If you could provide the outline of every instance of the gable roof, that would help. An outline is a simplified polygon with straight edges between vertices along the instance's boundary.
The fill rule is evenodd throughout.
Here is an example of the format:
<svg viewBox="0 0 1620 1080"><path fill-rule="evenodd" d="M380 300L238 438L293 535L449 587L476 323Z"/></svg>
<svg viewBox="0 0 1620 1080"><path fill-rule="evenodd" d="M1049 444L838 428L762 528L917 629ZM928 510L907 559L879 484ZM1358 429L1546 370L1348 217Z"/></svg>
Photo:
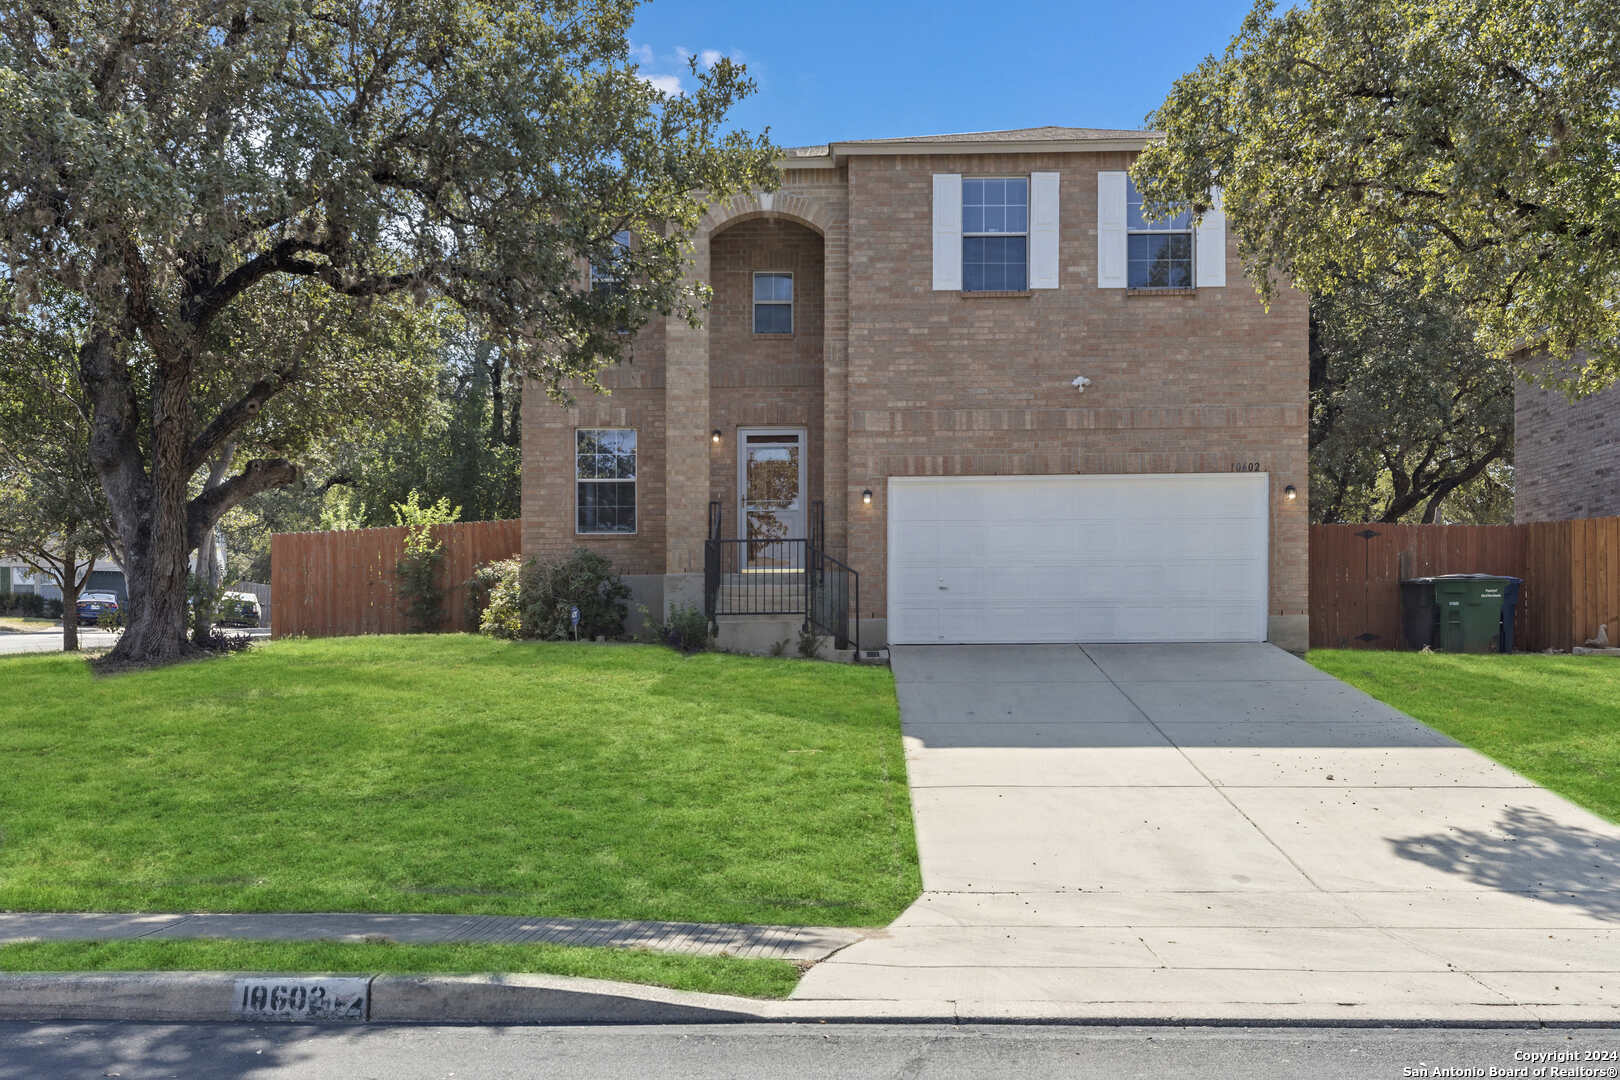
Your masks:
<svg viewBox="0 0 1620 1080"><path fill-rule="evenodd" d="M1013 153L1114 150L1138 150L1163 136L1159 132L1146 130L1090 128L1049 125L1008 130L887 138L836 141L824 145L789 148L781 152L783 167L833 167L844 157L884 154L923 154L977 152Z"/></svg>

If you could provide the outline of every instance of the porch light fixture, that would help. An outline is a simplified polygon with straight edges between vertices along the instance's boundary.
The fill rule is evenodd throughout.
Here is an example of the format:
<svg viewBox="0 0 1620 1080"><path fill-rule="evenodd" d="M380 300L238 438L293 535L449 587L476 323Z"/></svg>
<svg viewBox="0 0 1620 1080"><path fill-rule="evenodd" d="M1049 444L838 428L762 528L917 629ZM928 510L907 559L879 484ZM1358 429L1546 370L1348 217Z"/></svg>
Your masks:
<svg viewBox="0 0 1620 1080"><path fill-rule="evenodd" d="M862 501L864 505L870 505L873 498L873 491L869 488L863 490L862 495Z"/></svg>
<svg viewBox="0 0 1620 1080"><path fill-rule="evenodd" d="M719 445L722 440L722 432L718 429L713 429L711 436L711 440L714 445Z"/></svg>
<svg viewBox="0 0 1620 1080"><path fill-rule="evenodd" d="M1292 502L1297 499L1297 490L1295 486L1291 484L1285 486L1283 494L1287 501Z"/></svg>

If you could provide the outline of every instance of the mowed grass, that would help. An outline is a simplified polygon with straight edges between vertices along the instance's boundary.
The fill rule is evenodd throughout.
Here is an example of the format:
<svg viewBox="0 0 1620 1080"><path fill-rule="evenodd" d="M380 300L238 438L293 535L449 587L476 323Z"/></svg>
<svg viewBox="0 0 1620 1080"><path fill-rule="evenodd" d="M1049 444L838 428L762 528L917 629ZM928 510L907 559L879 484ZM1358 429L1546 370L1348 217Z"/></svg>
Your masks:
<svg viewBox="0 0 1620 1080"><path fill-rule="evenodd" d="M684 657L662 647L519 643L446 635L281 641L239 655L148 671L96 677L81 659L58 655L0 658L0 910L439 912L873 926L891 921L918 892L919 880L895 697L888 669L713 654Z"/></svg>
<svg viewBox="0 0 1620 1080"><path fill-rule="evenodd" d="M1480 655L1352 650L1322 650L1309 653L1309 662L1609 819L1620 822L1620 665L1613 657L1528 654Z"/></svg>
<svg viewBox="0 0 1620 1080"><path fill-rule="evenodd" d="M687 956L630 949L545 945L403 945L384 943L211 940L33 942L0 946L0 972L218 971L313 974L436 974L537 973L634 982L682 990L763 998L786 998L800 978L800 969L789 961L715 956Z"/></svg>

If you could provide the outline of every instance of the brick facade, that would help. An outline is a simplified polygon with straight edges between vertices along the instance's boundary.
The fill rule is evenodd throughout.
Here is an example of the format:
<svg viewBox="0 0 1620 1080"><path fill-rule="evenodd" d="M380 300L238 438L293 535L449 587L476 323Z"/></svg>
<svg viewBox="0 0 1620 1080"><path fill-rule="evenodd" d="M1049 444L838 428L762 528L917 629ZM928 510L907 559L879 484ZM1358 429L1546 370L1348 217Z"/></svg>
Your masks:
<svg viewBox="0 0 1620 1080"><path fill-rule="evenodd" d="M1307 306L1303 294L1285 288L1266 311L1244 279L1233 242L1227 244L1227 286L1171 294L1097 288L1097 172L1127 168L1131 152L1064 149L1064 153L865 153L807 168L788 168L778 193L737 198L712 209L694 242L694 275L713 284L715 301L705 330L669 325L638 340L634 363L605 374L613 397L580 401L572 411L532 401L524 411L524 551L545 556L584 541L619 562L625 573L689 573L699 569L708 500L723 501L729 536L736 534L736 428L789 424L809 428L810 497L826 500L829 545L862 574L862 612L882 618L886 585L885 481L891 476L1191 472L1227 472L1241 463L1258 463L1273 484L1269 614L1302 638L1307 601ZM1013 294L979 295L932 290L931 176L941 172L995 176L1060 172L1060 288ZM573 428L610 421L640 428L642 532L633 538L574 538L571 445ZM791 340L751 334L751 274L772 269L794 270L797 328ZM1093 381L1082 397L1070 383L1082 373ZM1294 503L1280 497L1288 483L1299 489Z"/></svg>
<svg viewBox="0 0 1620 1080"><path fill-rule="evenodd" d="M1548 390L1521 380L1515 391L1515 472L1514 517L1519 523L1620 515L1620 388L1612 388L1574 402L1560 390Z"/></svg>

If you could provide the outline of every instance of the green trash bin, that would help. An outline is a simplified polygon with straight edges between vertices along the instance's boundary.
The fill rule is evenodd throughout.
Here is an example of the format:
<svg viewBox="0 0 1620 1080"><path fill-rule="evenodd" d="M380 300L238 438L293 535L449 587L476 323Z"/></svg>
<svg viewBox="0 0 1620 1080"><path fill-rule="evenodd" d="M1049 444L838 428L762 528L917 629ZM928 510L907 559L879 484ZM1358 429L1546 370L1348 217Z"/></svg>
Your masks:
<svg viewBox="0 0 1620 1080"><path fill-rule="evenodd" d="M1495 575L1473 574L1440 575L1433 579L1435 603L1438 610L1437 647L1445 651L1482 653L1498 651L1504 599L1510 579Z"/></svg>

